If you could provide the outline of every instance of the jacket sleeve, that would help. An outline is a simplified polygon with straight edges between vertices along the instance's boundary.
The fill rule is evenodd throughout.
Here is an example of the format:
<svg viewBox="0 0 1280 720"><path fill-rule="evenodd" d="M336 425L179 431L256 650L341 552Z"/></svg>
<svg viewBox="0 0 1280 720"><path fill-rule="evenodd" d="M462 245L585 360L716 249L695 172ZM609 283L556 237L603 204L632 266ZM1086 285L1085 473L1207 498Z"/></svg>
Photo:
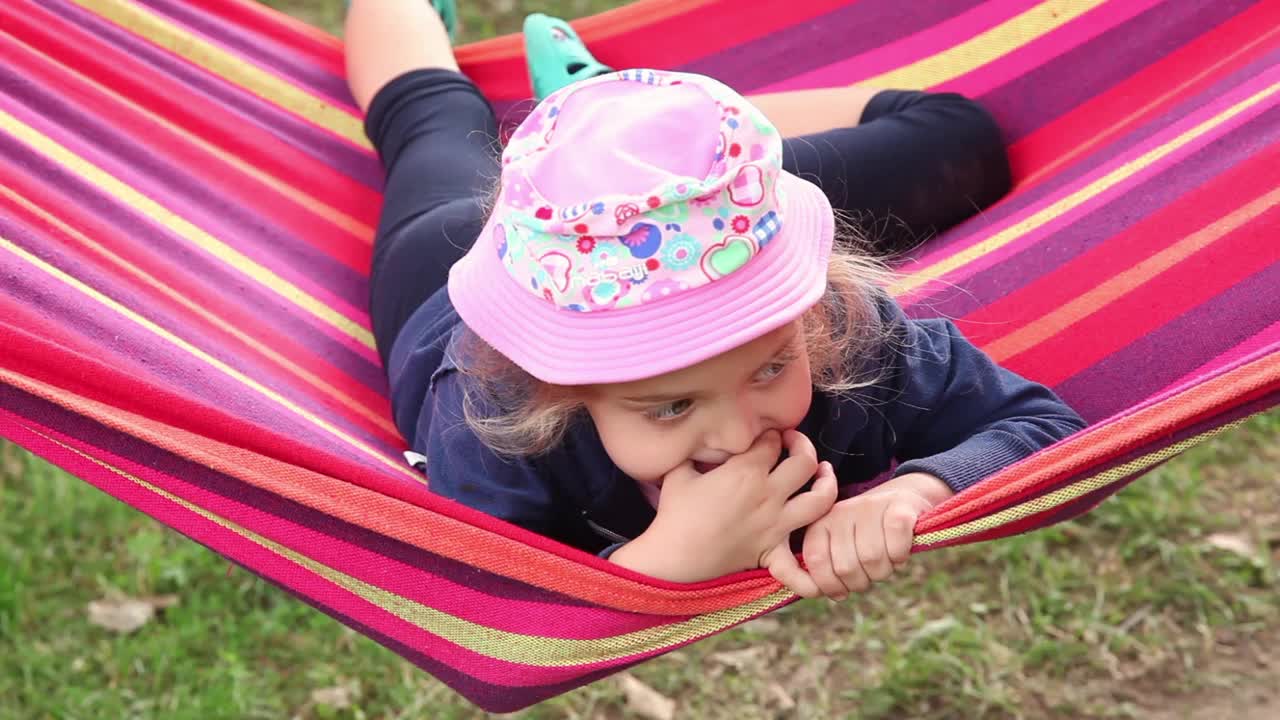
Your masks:
<svg viewBox="0 0 1280 720"><path fill-rule="evenodd" d="M901 463L893 474L924 472L937 476L957 493L987 476L1085 427L1085 422L1048 388L1001 367L967 340L950 320L907 320L893 302L885 313L894 341L887 345L885 372L881 388L883 442Z"/></svg>

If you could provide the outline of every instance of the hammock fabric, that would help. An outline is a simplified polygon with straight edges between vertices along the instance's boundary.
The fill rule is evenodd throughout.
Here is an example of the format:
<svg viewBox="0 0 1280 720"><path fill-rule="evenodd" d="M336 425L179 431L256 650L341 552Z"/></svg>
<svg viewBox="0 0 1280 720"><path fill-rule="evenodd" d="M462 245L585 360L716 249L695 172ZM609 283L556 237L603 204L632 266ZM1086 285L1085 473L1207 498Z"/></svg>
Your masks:
<svg viewBox="0 0 1280 720"><path fill-rule="evenodd" d="M503 712L532 704L777 608L795 599L759 570L689 587L650 580L434 497L402 460L365 311L367 262L379 203L380 173L345 89L338 41L247 0L8 0L0 12L0 434L234 560L409 659L484 708ZM1277 403L1280 387L1280 3L1273 0L937 0L919 4L890 0L646 0L578 25L604 62L703 71L751 92L850 84L957 90L982 100L1006 129L1018 183L1010 198L925 246L894 290L913 314L947 314L1000 362L1054 388L1092 423L1091 428L1008 469L930 513L918 526L917 550L1008 536L1077 516L1164 459ZM505 37L462 49L460 58L505 116L515 117L528 90L518 38Z"/></svg>

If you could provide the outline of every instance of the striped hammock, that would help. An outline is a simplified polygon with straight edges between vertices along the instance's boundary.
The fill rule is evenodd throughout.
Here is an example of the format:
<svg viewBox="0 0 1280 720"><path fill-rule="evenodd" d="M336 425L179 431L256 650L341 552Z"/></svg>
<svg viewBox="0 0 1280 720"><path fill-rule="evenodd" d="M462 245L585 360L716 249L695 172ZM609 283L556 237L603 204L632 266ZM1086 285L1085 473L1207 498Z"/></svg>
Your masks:
<svg viewBox="0 0 1280 720"><path fill-rule="evenodd" d="M795 599L759 570L691 586L654 581L434 497L402 459L366 314L366 276L381 176L343 82L339 42L248 0L7 0L0 4L0 434L255 572L397 652L488 710L515 710L768 612ZM1280 3L1275 0L751 0L646 0L578 25L604 62L703 71L749 92L850 84L956 90L982 100L1006 129L1018 185L1011 197L924 247L893 291L914 315L946 314L997 361L1056 390L1091 422L1091 428L1001 472L936 509L918 524L917 550L1008 536L1077 516L1161 461L1277 403L1280 390ZM519 39L506 37L463 48L459 58L507 118L529 105Z"/></svg>

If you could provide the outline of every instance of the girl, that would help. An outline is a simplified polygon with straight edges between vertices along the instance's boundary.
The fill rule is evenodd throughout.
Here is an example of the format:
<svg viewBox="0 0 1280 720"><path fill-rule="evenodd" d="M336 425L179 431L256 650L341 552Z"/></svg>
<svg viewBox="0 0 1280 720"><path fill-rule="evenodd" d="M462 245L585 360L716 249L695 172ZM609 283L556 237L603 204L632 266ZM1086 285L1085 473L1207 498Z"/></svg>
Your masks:
<svg viewBox="0 0 1280 720"><path fill-rule="evenodd" d="M474 85L459 73L441 19L421 0L355 0L346 27L349 84L388 174L371 273L371 321L389 377L395 421L414 451L424 457L432 491L654 577L688 583L761 566L800 595L842 598L892 574L907 559L917 516L984 476L1081 428L1084 423L1051 392L993 364L948 322L909 320L880 288L877 265L834 241L834 211L900 215L911 232L956 220L957 209L991 202L1007 188L1008 175L997 132L981 109L957 96L847 88L747 99L704 76L641 70L599 75L553 91L521 124L498 160L494 113ZM803 530L803 568L788 543L796 530ZM893 478L871 489L864 485L897 462Z"/></svg>

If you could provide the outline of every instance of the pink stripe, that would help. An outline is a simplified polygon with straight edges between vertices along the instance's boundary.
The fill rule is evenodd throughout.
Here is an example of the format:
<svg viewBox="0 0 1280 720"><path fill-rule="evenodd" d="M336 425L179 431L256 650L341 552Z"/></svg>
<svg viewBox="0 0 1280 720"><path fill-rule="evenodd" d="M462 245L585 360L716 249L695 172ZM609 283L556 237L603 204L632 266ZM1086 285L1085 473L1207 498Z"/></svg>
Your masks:
<svg viewBox="0 0 1280 720"><path fill-rule="evenodd" d="M1238 345L1217 356L1192 372L1187 374L1160 391L1161 395L1183 385L1198 382L1207 376L1216 374L1227 368L1241 363L1251 357L1280 352L1280 321L1277 321Z"/></svg>
<svg viewBox="0 0 1280 720"><path fill-rule="evenodd" d="M903 67L951 48L1039 4L1043 0L991 0L939 24L892 43L789 78L753 91L761 93L845 85Z"/></svg>
<svg viewBox="0 0 1280 720"><path fill-rule="evenodd" d="M1180 161L1234 128L1244 124L1276 105L1277 97L1257 103L1206 133L1069 211L997 250L968 263L945 276L946 282L933 281L898 299L905 305L917 303L936 292L947 291L953 284L992 266L1053 234ZM1238 102L1280 80L1280 67L1276 67L1226 94L1088 174L1034 204L994 225L976 225L964 240L950 243L902 266L900 271L905 277L964 251L1023 221L1131 161L1174 138Z"/></svg>
<svg viewBox="0 0 1280 720"><path fill-rule="evenodd" d="M15 102L6 95L0 93L0 108L103 171L137 191L164 208L213 236L219 235L203 227L201 221L207 209L191 204L131 166L125 158L108 152L98 145L87 141L77 132L50 121L24 104ZM228 233L233 237L221 237L217 239L259 265L265 267L364 330L370 329L367 311L350 303L307 275L265 254L269 248L260 243L236 242L235 233ZM371 362L380 363L376 351L299 307L288 306L293 315L311 322L316 328ZM156 232L170 235L175 243L184 243L196 248L194 244L175 235L169 230L131 206L125 205L142 221L154 227Z"/></svg>
<svg viewBox="0 0 1280 720"><path fill-rule="evenodd" d="M511 687L527 687L572 680L594 670L616 667L660 654L650 651L616 660L543 668L500 660L467 649L404 620L315 573L115 473L34 433L33 429L112 465L118 458L62 434L0 409L0 424L5 436L119 499L201 543L337 613L364 624L450 667L465 669L466 674L489 684ZM565 607L559 611L568 618L574 618L581 609Z"/></svg>
<svg viewBox="0 0 1280 720"><path fill-rule="evenodd" d="M1166 0L1126 0L1122 2L1107 2L1053 31L1017 48L1013 51L983 65L971 72L935 87L936 91L952 91L974 96L981 95L1043 65L1140 14L1151 7L1161 4Z"/></svg>

